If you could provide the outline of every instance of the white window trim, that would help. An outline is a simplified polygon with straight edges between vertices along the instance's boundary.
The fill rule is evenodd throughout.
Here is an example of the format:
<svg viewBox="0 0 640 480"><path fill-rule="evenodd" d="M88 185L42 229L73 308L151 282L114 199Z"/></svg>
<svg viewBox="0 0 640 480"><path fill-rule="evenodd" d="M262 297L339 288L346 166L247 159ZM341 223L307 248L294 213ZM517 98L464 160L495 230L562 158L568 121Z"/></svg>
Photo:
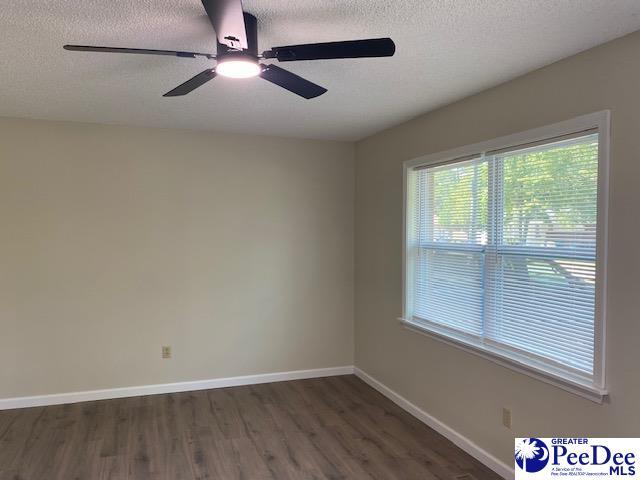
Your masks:
<svg viewBox="0 0 640 480"><path fill-rule="evenodd" d="M398 319L408 329L425 335L490 360L498 364L599 403L608 395L605 380L606 310L608 221L610 121L610 110L604 110L550 125L478 143L423 156L403 163L403 309L402 316ZM541 141L594 128L598 129L599 136L598 159L598 191L596 239L596 277L594 335L594 372L592 381L582 379L525 357L516 355L507 355L484 344L480 345L465 337L444 329L413 320L411 295L413 278L407 264L407 230L408 226L407 191L408 174L413 168L438 164L489 151Z"/></svg>

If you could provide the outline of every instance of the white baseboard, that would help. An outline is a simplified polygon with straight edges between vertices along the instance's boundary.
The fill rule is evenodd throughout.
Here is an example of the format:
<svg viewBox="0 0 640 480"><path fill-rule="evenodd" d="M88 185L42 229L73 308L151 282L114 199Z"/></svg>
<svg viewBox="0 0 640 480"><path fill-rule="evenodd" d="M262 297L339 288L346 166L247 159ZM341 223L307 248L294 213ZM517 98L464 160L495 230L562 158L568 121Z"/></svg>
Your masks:
<svg viewBox="0 0 640 480"><path fill-rule="evenodd" d="M252 375L175 383L150 385L65 393L0 399L0 410L64 404L110 399L191 391L274 382L353 374L355 370L353 366L336 367Z"/></svg>
<svg viewBox="0 0 640 480"><path fill-rule="evenodd" d="M441 434L469 454L504 478L509 480L514 478L514 469L486 451L469 439L418 407L365 372L356 367L354 370L356 376L388 398L431 428Z"/></svg>

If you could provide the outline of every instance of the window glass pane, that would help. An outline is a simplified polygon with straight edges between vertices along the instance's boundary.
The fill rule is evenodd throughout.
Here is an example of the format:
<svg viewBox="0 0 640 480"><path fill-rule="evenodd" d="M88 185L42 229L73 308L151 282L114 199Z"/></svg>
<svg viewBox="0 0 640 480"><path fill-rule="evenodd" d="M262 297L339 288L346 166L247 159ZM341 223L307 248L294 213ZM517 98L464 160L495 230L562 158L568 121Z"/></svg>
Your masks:
<svg viewBox="0 0 640 480"><path fill-rule="evenodd" d="M532 149L513 152L497 157L497 161L502 163L502 200L503 214L501 229L502 244L509 246L555 248L580 255L594 257L596 237L598 146L597 134L538 147Z"/></svg>
<svg viewBox="0 0 640 480"><path fill-rule="evenodd" d="M489 303L485 335L495 341L589 374L593 374L594 344L596 220L597 210L598 136L594 134L496 156L494 165L498 172L496 186L496 212L502 212L496 219L498 245L495 265L487 274L487 299Z"/></svg>
<svg viewBox="0 0 640 480"><path fill-rule="evenodd" d="M478 335L482 334L483 290L483 244L487 242L488 208L488 168L486 160L474 159L417 171L413 197L416 201L414 224L415 231L410 235L415 241L415 249L412 254L415 261L414 296L413 313L415 317L463 332Z"/></svg>
<svg viewBox="0 0 640 480"><path fill-rule="evenodd" d="M485 244L487 240L487 204L488 192L487 188L488 170L486 161L472 160L418 171L419 205L417 210L420 242L464 243L471 244Z"/></svg>
<svg viewBox="0 0 640 480"><path fill-rule="evenodd" d="M457 329L469 333L480 335L482 331L483 287L483 254L460 251L439 250L420 248L417 255L414 315L422 319Z"/></svg>
<svg viewBox="0 0 640 480"><path fill-rule="evenodd" d="M488 297L490 317L487 322L486 336L498 342L591 374L593 370L594 338L595 262L591 261L564 259L550 259L517 255L501 255L498 259L495 279L489 280Z"/></svg>

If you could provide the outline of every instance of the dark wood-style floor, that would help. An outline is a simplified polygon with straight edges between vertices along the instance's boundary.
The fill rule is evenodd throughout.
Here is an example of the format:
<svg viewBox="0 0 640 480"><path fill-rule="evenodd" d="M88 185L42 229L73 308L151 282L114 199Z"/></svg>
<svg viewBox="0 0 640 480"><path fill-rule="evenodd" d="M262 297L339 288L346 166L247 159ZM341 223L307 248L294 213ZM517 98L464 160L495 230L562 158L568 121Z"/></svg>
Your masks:
<svg viewBox="0 0 640 480"><path fill-rule="evenodd" d="M83 479L110 480L277 479L462 479L467 480L500 479L497 475L354 376L343 376L183 393L101 401L0 412L0 480L66 480Z"/></svg>

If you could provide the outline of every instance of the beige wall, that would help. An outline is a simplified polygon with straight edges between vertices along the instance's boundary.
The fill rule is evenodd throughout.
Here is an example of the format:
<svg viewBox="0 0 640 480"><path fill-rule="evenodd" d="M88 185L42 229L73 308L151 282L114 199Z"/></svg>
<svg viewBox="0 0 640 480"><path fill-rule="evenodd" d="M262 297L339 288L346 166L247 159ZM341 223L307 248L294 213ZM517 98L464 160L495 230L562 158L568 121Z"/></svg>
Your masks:
<svg viewBox="0 0 640 480"><path fill-rule="evenodd" d="M207 133L0 119L0 398L347 365L353 364L353 144L292 140ZM161 345L172 345L174 359L161 360Z"/></svg>
<svg viewBox="0 0 640 480"><path fill-rule="evenodd" d="M359 142L357 146L356 191L356 365L507 463L513 465L513 436L581 435L640 436L640 257L637 239L640 233L640 32L562 61ZM412 158L556 122L603 109L612 109L609 272L607 378L611 394L609 401L602 406L404 328L395 320L401 313L402 162ZM513 410L513 431L501 426L501 408L505 405Z"/></svg>

